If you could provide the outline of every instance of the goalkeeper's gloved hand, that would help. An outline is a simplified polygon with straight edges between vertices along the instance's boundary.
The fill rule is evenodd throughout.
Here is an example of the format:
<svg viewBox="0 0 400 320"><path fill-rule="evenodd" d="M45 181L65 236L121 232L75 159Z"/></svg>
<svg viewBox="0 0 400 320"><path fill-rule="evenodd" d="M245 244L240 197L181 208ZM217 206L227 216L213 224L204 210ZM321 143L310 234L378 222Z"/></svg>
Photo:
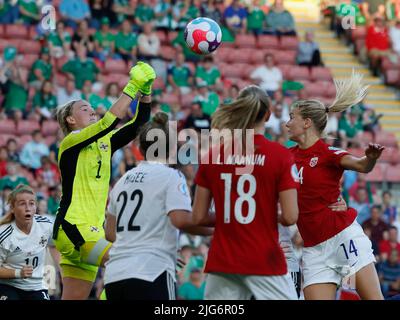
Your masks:
<svg viewBox="0 0 400 320"><path fill-rule="evenodd" d="M137 93L139 92L145 95L150 95L152 91L152 85L156 77L155 70L148 64L140 61L129 71L130 79L128 83L122 91L133 99L134 99Z"/></svg>

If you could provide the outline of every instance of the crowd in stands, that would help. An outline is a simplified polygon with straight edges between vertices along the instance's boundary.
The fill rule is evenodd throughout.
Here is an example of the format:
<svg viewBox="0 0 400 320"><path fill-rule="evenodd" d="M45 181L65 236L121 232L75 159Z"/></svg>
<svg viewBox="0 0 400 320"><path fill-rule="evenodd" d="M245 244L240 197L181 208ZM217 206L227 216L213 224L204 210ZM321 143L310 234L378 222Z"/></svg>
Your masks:
<svg viewBox="0 0 400 320"><path fill-rule="evenodd" d="M0 124L0 217L8 209L5 200L12 189L20 183L29 183L38 192L41 212L54 218L60 198L60 177L57 167L57 154L62 134L52 116L56 107L71 100L85 98L101 117L117 98L128 78L127 71L138 60L149 61L157 73L151 114L161 110L167 112L172 120L177 120L180 128L192 128L198 131L210 128L212 114L221 103L229 104L235 98L242 87L250 83L258 84L269 93L273 102L271 119L266 124L265 136L288 147L294 144L288 140L285 124L289 118L289 106L293 100L312 97L327 103L334 98L335 90L330 70L323 65L320 49L311 31L305 33L304 40L298 37L292 14L285 9L283 0L226 1L170 0L112 0L0 1ZM348 204L359 210L359 221L373 240L375 253L380 262L379 268L386 294L400 291L400 258L398 229L400 217L388 191L381 198L372 181L346 172L344 179L344 195ZM367 105L362 103L342 115L330 115L327 132L333 145L358 151L369 141L382 135L377 114ZM178 274L179 294L180 299L202 299L204 294L204 276L202 272L207 254L209 239L180 234L180 259L184 262ZM207 16L219 23L223 32L223 44L214 54L204 57L194 54L186 47L183 37L184 28L189 21L199 16ZM143 158L135 145L116 151L112 162L114 182ZM41 22L41 7L51 3L57 10L55 30L48 30ZM190 165L182 168L192 189L196 167ZM390 155L385 161L390 164L398 156L397 141L392 139ZM348 34L338 29L340 11L333 11L332 26L341 34ZM293 240L300 258L302 240L298 233ZM99 279L91 297L99 297L101 290L101 273ZM60 294L58 289L52 295Z"/></svg>

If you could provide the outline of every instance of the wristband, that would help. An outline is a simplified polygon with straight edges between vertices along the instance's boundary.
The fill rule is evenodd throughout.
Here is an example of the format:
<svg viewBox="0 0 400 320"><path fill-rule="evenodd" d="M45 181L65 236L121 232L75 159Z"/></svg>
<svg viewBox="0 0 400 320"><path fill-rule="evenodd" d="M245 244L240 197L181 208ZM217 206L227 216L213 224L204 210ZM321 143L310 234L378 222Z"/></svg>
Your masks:
<svg viewBox="0 0 400 320"><path fill-rule="evenodd" d="M131 101L130 105L130 109L133 115L137 114L136 113L138 101L138 98L135 98L135 99Z"/></svg>
<svg viewBox="0 0 400 320"><path fill-rule="evenodd" d="M15 269L15 278L21 278L21 269Z"/></svg>

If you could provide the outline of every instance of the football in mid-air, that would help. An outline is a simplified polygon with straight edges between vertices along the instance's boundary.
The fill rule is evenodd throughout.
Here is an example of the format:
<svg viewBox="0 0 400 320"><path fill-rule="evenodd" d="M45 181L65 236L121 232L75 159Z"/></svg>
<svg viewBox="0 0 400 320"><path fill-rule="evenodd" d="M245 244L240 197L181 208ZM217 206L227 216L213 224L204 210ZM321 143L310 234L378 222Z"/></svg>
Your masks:
<svg viewBox="0 0 400 320"><path fill-rule="evenodd" d="M213 20L209 18L204 17L200 17L195 19L188 23L185 29L184 36L185 41L189 49L195 53L205 55L209 54L217 49L221 42L222 36L222 32L220 26Z"/></svg>

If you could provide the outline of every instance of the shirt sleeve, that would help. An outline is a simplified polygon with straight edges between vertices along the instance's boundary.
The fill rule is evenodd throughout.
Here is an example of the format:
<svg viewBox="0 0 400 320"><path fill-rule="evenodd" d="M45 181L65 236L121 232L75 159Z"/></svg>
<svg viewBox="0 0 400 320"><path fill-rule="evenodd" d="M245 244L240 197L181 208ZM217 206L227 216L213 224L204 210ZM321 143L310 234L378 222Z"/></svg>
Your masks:
<svg viewBox="0 0 400 320"><path fill-rule="evenodd" d="M109 201L107 208L107 213L109 213L111 215L116 216L116 203L114 194L115 186L114 189L110 192L110 196Z"/></svg>
<svg viewBox="0 0 400 320"><path fill-rule="evenodd" d="M297 189L299 186L299 176L297 168L294 162L293 156L289 150L284 149L285 152L281 152L282 156L281 161L282 165L281 167L281 171L278 183L278 192L285 191L291 189Z"/></svg>
<svg viewBox="0 0 400 320"><path fill-rule="evenodd" d="M0 267L4 264L5 264L7 256L6 250L0 245Z"/></svg>
<svg viewBox="0 0 400 320"><path fill-rule="evenodd" d="M188 186L187 185L186 180L183 174L178 171L174 171L171 176L167 185L166 204L166 210L167 214L174 210L183 210L190 211L192 210L191 203L191 199Z"/></svg>
<svg viewBox="0 0 400 320"><path fill-rule="evenodd" d="M340 166L341 168L340 162L342 157L346 155L349 155L348 151L338 148L329 146L331 147L328 147L328 155L330 162L334 166L339 168Z"/></svg>

